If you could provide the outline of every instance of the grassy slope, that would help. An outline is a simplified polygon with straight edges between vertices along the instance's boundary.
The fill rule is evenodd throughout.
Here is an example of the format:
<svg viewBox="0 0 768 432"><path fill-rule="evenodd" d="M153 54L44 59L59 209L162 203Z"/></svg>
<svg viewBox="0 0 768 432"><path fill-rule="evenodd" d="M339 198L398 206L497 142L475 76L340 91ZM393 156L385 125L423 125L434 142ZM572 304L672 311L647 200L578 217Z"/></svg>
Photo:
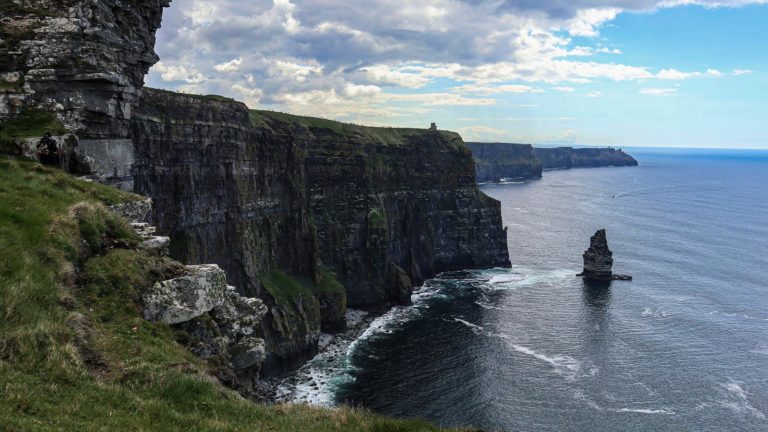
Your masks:
<svg viewBox="0 0 768 432"><path fill-rule="evenodd" d="M186 430L309 431L431 431L437 429L424 422L387 419L363 411L346 408L330 410L284 405L269 407L245 401L208 378L206 365L174 341L174 330L167 326L143 321L134 299L155 280L174 273L179 265L167 259L150 257L138 251L118 247L137 242L127 226L100 205L132 200L133 196L96 184L83 182L53 169L0 157L0 430Z"/></svg>

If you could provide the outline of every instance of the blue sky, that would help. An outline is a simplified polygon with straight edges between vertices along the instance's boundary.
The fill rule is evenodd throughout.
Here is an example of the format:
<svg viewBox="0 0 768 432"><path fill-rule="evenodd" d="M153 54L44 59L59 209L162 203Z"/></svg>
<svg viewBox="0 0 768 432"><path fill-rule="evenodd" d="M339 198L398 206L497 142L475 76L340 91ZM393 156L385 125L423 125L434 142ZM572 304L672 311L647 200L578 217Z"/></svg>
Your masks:
<svg viewBox="0 0 768 432"><path fill-rule="evenodd" d="M518 1L440 0L420 2L418 6L406 0L370 0L364 3L335 0L257 0L246 3L234 0L174 0L158 35L157 50L163 60L151 70L147 85L195 93L222 94L244 101L253 108L273 109L364 124L423 127L435 120L441 129L458 130L466 140L628 146L768 148L768 131L764 119L768 106L768 6L761 0L677 0L522 0Z"/></svg>

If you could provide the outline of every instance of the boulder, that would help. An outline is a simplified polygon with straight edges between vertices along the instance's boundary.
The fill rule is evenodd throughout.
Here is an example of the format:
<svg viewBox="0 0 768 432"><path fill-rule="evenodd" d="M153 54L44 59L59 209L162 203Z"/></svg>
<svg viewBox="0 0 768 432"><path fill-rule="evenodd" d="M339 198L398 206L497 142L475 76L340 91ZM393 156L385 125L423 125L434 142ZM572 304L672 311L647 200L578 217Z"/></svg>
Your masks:
<svg viewBox="0 0 768 432"><path fill-rule="evenodd" d="M110 207L113 212L132 223L145 223L151 212L153 207L153 203L151 199L144 199L146 200L141 200L117 204Z"/></svg>
<svg viewBox="0 0 768 432"><path fill-rule="evenodd" d="M263 339L252 337L245 337L229 348L232 363L237 372L242 371L254 366L260 366L264 361L266 357L265 343Z"/></svg>
<svg viewBox="0 0 768 432"><path fill-rule="evenodd" d="M169 248L171 240L169 237L163 236L153 236L145 240L138 246L143 250L151 255L158 256L167 256L169 253Z"/></svg>
<svg viewBox="0 0 768 432"><path fill-rule="evenodd" d="M186 266L185 274L176 278L156 283L152 289L143 297L144 306L144 318L150 321L160 321L170 324L176 324L188 321L202 315L223 303L227 286L225 272L216 265L210 264L208 265Z"/></svg>
<svg viewBox="0 0 768 432"><path fill-rule="evenodd" d="M242 337L253 335L259 330L261 321L267 312L267 308L260 299L244 297L237 293L235 287L227 286L224 295L224 301L211 311L211 316L218 326L221 332L230 341L235 341Z"/></svg>

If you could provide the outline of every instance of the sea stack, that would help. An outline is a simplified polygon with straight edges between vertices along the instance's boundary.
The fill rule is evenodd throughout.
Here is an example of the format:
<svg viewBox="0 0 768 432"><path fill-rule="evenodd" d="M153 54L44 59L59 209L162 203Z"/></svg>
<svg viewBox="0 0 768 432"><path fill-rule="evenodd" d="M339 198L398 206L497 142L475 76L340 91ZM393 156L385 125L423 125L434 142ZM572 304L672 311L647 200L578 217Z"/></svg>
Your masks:
<svg viewBox="0 0 768 432"><path fill-rule="evenodd" d="M612 273L612 268L613 262L612 253L608 247L606 233L605 229L600 229L591 237L589 249L585 251L583 255L584 267L582 273L576 276L581 276L588 280L600 281L621 280L632 280L631 276L615 274Z"/></svg>

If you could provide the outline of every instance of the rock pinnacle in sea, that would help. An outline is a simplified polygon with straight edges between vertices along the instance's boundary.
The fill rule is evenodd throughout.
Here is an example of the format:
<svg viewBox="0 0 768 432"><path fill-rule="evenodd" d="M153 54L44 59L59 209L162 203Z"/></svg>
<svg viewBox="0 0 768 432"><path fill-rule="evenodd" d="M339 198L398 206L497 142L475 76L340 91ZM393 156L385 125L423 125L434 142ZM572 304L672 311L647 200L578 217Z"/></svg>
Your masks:
<svg viewBox="0 0 768 432"><path fill-rule="evenodd" d="M582 272L577 276L581 276L588 280L604 281L617 280L631 280L632 276L613 274L612 271L613 260L612 253L608 246L606 233L605 229L600 229L591 237L589 249L585 251L583 255L584 267Z"/></svg>

